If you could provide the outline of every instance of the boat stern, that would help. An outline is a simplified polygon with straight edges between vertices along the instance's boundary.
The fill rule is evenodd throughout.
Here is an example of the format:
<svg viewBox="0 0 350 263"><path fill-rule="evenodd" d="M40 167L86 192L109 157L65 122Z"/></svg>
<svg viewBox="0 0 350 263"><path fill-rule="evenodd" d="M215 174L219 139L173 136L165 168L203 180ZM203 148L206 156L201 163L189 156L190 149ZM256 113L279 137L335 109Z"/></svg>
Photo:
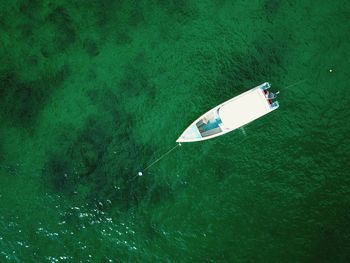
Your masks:
<svg viewBox="0 0 350 263"><path fill-rule="evenodd" d="M277 99L277 95L279 94L279 91L275 92L272 92L267 89L270 89L271 85L269 82L266 82L258 86L262 91L264 95L270 106L271 111L276 109L279 108L279 102L275 99Z"/></svg>

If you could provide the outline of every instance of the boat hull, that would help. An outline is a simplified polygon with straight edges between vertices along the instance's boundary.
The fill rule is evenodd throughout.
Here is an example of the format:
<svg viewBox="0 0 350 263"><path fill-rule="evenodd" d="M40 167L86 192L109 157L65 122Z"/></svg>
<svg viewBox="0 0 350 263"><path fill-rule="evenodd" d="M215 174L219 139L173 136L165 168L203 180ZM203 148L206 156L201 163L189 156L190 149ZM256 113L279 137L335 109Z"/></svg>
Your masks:
<svg viewBox="0 0 350 263"><path fill-rule="evenodd" d="M176 141L177 143L192 142L196 142L211 139L225 134L241 127L275 110L279 107L277 100L272 104L272 100L267 97L268 92L267 89L270 88L270 84L266 82L245 92L228 100L208 111L195 120L180 136Z"/></svg>

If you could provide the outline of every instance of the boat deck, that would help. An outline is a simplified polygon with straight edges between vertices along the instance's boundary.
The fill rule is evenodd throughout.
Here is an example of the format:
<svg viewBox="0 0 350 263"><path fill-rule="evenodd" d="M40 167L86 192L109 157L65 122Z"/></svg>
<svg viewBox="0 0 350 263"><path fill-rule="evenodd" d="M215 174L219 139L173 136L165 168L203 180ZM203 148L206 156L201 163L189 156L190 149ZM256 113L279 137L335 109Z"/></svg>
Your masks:
<svg viewBox="0 0 350 263"><path fill-rule="evenodd" d="M271 111L271 107L262 89L258 88L245 93L224 105L219 109L219 114L224 126L229 129L235 129L240 127L268 113Z"/></svg>
<svg viewBox="0 0 350 263"><path fill-rule="evenodd" d="M176 142L191 142L207 140L224 134L241 127L257 119L278 108L279 106L278 102L269 100L266 91L271 85L267 82L262 84L235 97L219 105L205 113L191 124L181 135Z"/></svg>

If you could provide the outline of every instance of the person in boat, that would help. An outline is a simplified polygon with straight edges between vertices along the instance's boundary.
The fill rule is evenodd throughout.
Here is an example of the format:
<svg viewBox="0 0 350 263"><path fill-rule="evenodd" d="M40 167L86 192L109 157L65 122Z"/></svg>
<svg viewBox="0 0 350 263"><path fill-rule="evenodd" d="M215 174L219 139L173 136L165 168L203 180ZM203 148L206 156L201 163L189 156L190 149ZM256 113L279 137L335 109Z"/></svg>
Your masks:
<svg viewBox="0 0 350 263"><path fill-rule="evenodd" d="M267 99L273 99L277 98L277 96L279 93L279 91L278 91L275 93L267 91L266 91L265 95Z"/></svg>
<svg viewBox="0 0 350 263"><path fill-rule="evenodd" d="M201 133L202 132L208 131L219 127L219 126L222 122L218 114L216 114L216 116L212 113L209 115L205 116L202 120L203 123L202 124L199 129L200 129Z"/></svg>

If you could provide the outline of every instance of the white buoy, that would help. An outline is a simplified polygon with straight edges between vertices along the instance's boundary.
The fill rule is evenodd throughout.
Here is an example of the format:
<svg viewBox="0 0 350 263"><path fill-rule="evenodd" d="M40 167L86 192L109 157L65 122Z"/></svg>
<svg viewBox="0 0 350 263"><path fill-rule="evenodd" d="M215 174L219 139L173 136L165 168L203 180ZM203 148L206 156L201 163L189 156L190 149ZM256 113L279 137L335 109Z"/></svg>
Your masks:
<svg viewBox="0 0 350 263"><path fill-rule="evenodd" d="M331 74L333 70L331 69L329 69L329 71Z"/></svg>
<svg viewBox="0 0 350 263"><path fill-rule="evenodd" d="M143 174L141 171L139 172L138 173L139 176L143 176Z"/></svg>

